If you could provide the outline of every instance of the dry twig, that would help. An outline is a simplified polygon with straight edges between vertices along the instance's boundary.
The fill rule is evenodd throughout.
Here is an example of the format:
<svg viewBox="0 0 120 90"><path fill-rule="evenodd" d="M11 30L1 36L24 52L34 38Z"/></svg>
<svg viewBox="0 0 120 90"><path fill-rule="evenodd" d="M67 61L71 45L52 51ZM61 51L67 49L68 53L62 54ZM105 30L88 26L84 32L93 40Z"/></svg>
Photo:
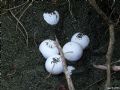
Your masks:
<svg viewBox="0 0 120 90"><path fill-rule="evenodd" d="M107 68L106 72L107 74L107 78L106 83L105 90L109 90L108 89L111 85L110 86L111 82L111 69L110 71L111 67L110 63L111 65L111 60L114 46L115 39L114 32L114 24L113 23L106 15L99 7L96 3L96 0L89 0L89 2L93 7L96 11L103 19L108 25L109 27L109 31L110 37L108 49L106 56L106 64Z"/></svg>
<svg viewBox="0 0 120 90"><path fill-rule="evenodd" d="M65 58L64 57L64 53L63 55L62 49L58 41L57 36L56 39L56 45L60 53L60 57L61 56L64 69L64 73L67 81L69 90L75 90L72 80L68 72Z"/></svg>
<svg viewBox="0 0 120 90"><path fill-rule="evenodd" d="M32 4L33 2L33 0L32 1L32 2L25 8L20 16L17 21L16 27L16 31L18 27L18 24L22 25L20 23L19 23L21 18L23 15L28 9ZM28 35L26 30L24 29L26 36L26 41L28 47ZM19 22L18 23L18 21L19 21ZM24 26L22 26L22 27L23 27Z"/></svg>
<svg viewBox="0 0 120 90"><path fill-rule="evenodd" d="M70 0L67 0L69 4L69 11L73 19L73 14L71 8L71 4Z"/></svg>
<svg viewBox="0 0 120 90"><path fill-rule="evenodd" d="M26 2L19 5L18 6L6 9L2 9L6 11L7 11L11 10L16 9L26 4L28 1L26 1Z"/></svg>
<svg viewBox="0 0 120 90"><path fill-rule="evenodd" d="M27 37L26 39L27 47L28 45L28 35L27 31L24 26L14 14L10 9L10 11L11 15L15 18L17 22L21 25L25 32ZM22 31L21 30L21 32L22 32Z"/></svg>
<svg viewBox="0 0 120 90"><path fill-rule="evenodd" d="M89 88L93 86L98 83L99 83L105 79L107 78L105 77L104 77L100 79L91 84L87 86L84 90L89 90ZM117 74L115 73L117 72L113 72L113 73L110 74L112 75Z"/></svg>
<svg viewBox="0 0 120 90"><path fill-rule="evenodd" d="M107 66L105 65L97 65L93 64L93 67L103 70L107 70ZM116 71L120 71L120 66L117 66L115 65L111 67L112 70L118 72Z"/></svg>
<svg viewBox="0 0 120 90"><path fill-rule="evenodd" d="M32 1L23 11L18 19L20 22L20 20L23 15L28 9L32 4L34 2ZM17 30L18 22L17 22L16 26L16 30Z"/></svg>

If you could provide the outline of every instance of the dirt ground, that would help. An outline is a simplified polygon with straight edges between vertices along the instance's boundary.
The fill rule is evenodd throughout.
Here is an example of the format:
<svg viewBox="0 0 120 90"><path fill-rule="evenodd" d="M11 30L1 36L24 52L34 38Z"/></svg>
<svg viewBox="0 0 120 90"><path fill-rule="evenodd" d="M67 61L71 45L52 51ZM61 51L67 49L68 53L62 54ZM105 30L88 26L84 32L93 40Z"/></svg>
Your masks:
<svg viewBox="0 0 120 90"><path fill-rule="evenodd" d="M72 62L68 62L67 61L68 65L72 65L76 67L76 70L73 72L72 79L76 90L103 90L106 79L105 80L106 75L106 71L97 69L92 66L93 63L102 64L106 63L105 62L105 56L107 49L109 37L109 33L106 26L100 17L95 11L89 4L86 0L77 0L73 4L77 7L73 7L74 19L71 15L69 11L69 7L68 2L62 2L63 0L59 3L63 3L57 6L53 7L48 5L47 7L45 2L44 3L38 0L35 1L22 16L20 20L22 24L25 28L27 32L28 36L28 45L27 47L26 40L26 33L24 29L21 25L18 25L18 29L16 29L16 24L17 22L15 18L11 13L12 12L16 17L20 16L23 10L28 6L30 2L25 5L24 7L22 6L16 9L14 9L10 11L8 10L4 11L0 18L1 26L1 62L2 60L1 66L1 70L2 74L0 76L1 84L0 86L1 90L57 90L58 87L62 84L66 86L67 88L66 78L65 80L64 74L53 76L55 75L53 75L46 79L46 78L49 74L45 69L44 67L45 59L40 53L38 48L40 43L44 40L49 38L53 38L54 32L58 38L61 45L62 47L66 42L70 41L71 36L75 33L78 32L82 32L86 34L90 37L90 43L89 47L85 50L83 56L80 61L76 62L77 63ZM59 24L55 26L51 26L46 23L43 19L43 12L49 10L47 11L54 10L58 10L60 14L60 20ZM114 51L112 61L113 62L120 60L120 22L117 28L115 28L115 39L116 39L114 47ZM113 87L120 87L120 72L112 72L112 76L111 78ZM26 2L21 0L21 1L15 3L16 6ZM116 7L118 7L119 6L118 10L120 10L120 2L119 0L115 0L118 1ZM116 65L120 65L120 62L116 64ZM48 8L51 7L53 8Z"/></svg>

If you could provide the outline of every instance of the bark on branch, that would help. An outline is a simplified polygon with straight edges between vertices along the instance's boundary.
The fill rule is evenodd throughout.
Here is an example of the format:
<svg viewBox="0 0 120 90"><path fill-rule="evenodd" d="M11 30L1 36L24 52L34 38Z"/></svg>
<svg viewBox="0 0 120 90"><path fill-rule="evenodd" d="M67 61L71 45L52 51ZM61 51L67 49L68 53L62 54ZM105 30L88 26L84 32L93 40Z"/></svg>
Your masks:
<svg viewBox="0 0 120 90"><path fill-rule="evenodd" d="M115 39L114 32L114 24L106 15L99 7L96 3L96 0L89 0L89 4L90 2L91 6L93 6L93 7L96 11L103 19L108 25L109 27L109 33L110 35L109 44L106 56L106 64L107 68L106 72L107 74L107 78L106 83L105 90L109 90L108 89L111 85L110 86L111 82L111 64L110 66L113 52Z"/></svg>

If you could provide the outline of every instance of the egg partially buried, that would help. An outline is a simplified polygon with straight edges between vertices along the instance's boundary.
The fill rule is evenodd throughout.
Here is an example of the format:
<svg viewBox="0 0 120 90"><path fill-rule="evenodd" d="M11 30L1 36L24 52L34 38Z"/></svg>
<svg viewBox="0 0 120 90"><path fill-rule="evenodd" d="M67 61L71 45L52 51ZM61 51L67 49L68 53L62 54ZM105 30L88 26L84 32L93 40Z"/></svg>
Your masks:
<svg viewBox="0 0 120 90"><path fill-rule="evenodd" d="M75 69L75 67L71 66L67 66L68 71L69 75L72 75L72 71L76 70Z"/></svg>
<svg viewBox="0 0 120 90"><path fill-rule="evenodd" d="M51 25L56 25L59 21L59 15L58 11L55 10L55 11L48 13L49 12L43 13L43 17L46 22Z"/></svg>
<svg viewBox="0 0 120 90"><path fill-rule="evenodd" d="M79 33L76 33L72 36L71 41L74 42L79 43L82 47L84 50L89 44L90 40L88 36L83 34L84 33L77 32Z"/></svg>
<svg viewBox="0 0 120 90"><path fill-rule="evenodd" d="M55 42L55 41L48 39L46 40L44 40L39 46L39 50L45 58L47 58L54 55L59 54L58 48L56 47Z"/></svg>
<svg viewBox="0 0 120 90"><path fill-rule="evenodd" d="M60 55L55 55L50 57L46 60L45 65L45 67L48 72L55 75L62 73L64 69L63 67L62 60Z"/></svg>
<svg viewBox="0 0 120 90"><path fill-rule="evenodd" d="M78 43L73 42L69 42L67 43L63 46L63 50L64 56L68 61L76 61L80 59L83 53L83 49L82 48Z"/></svg>

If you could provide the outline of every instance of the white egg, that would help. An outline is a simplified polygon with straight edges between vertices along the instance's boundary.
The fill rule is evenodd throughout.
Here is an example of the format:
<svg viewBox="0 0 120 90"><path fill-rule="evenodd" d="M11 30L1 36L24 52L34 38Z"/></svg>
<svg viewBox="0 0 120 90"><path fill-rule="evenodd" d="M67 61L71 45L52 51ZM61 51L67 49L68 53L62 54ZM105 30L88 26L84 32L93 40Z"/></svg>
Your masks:
<svg viewBox="0 0 120 90"><path fill-rule="evenodd" d="M84 50L89 44L90 40L88 36L83 34L79 32L80 33L76 33L72 36L71 41L74 42L79 43L82 47Z"/></svg>
<svg viewBox="0 0 120 90"><path fill-rule="evenodd" d="M46 40L45 40L39 45L39 49L42 54L45 58L47 58L54 55L59 54L59 51L55 44L55 41L48 39Z"/></svg>
<svg viewBox="0 0 120 90"><path fill-rule="evenodd" d="M46 22L51 25L56 25L59 21L59 15L58 11L55 11L50 13L46 12L48 13L43 13L43 17Z"/></svg>
<svg viewBox="0 0 120 90"><path fill-rule="evenodd" d="M83 49L82 48L78 43L73 42L69 42L67 43L63 46L63 50L64 56L68 61L76 61L80 59L83 53Z"/></svg>
<svg viewBox="0 0 120 90"><path fill-rule="evenodd" d="M64 69L63 67L62 60L60 55L55 55L50 57L46 60L45 65L45 67L48 72L55 75L62 73Z"/></svg>

